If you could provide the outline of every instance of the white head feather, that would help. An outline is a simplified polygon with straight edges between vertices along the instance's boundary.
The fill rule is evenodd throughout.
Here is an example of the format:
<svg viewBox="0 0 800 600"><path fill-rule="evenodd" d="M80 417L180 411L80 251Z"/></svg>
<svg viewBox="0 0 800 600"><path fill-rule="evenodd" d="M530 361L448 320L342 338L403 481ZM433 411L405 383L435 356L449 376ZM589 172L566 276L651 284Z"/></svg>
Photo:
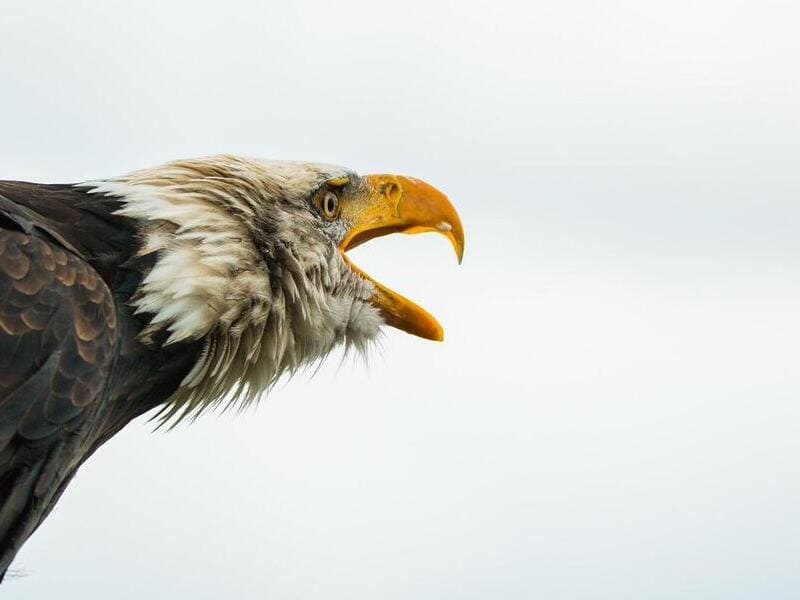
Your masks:
<svg viewBox="0 0 800 600"><path fill-rule="evenodd" d="M83 183L90 193L119 197L122 207L116 212L140 222L141 255L156 254L155 262L133 299L136 312L149 316L149 323L139 336L147 343L157 331L168 331L167 344L191 340L203 340L202 354L171 399L165 418L187 416L228 399L246 404L271 386L279 377L328 354L338 343L362 349L377 336L383 320L368 300L374 290L371 283L355 275L345 263L332 240L321 231L307 207L308 195L326 180L355 174L341 167L320 164L264 161L225 155L170 163L113 179Z"/></svg>

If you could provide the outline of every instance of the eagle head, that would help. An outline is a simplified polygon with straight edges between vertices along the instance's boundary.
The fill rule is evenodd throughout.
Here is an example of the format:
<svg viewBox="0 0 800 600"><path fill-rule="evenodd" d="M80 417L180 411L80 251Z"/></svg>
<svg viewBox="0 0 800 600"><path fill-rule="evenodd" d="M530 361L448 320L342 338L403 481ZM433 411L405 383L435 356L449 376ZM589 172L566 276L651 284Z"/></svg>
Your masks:
<svg viewBox="0 0 800 600"><path fill-rule="evenodd" d="M147 321L139 336L144 344L159 338L167 345L201 340L203 351L168 403L165 418L187 416L224 401L248 404L285 373L290 373L329 354L338 345L363 351L385 324L431 340L443 340L443 329L426 310L371 278L351 262L345 252L371 239L392 233L438 232L450 239L460 262L464 248L464 235L459 216L444 194L422 180L396 175L361 175L342 167L314 163L267 161L226 155L172 162L117 178L79 184L90 192L118 198L120 206L116 213L136 220L140 239L138 255L152 257L152 265L132 298L133 309Z"/></svg>

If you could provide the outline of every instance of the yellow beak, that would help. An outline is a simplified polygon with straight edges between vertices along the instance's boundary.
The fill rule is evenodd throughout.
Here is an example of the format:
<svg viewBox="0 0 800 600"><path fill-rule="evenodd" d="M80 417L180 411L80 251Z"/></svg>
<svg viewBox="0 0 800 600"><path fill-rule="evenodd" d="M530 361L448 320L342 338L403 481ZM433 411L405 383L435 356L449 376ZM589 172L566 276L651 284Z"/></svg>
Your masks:
<svg viewBox="0 0 800 600"><path fill-rule="evenodd" d="M438 232L450 240L460 263L464 253L464 234L460 218L452 205L444 194L424 181L402 176L381 174L363 176L360 187L363 192L351 201L342 204L342 217L349 225L349 229L339 245L341 254L373 238L394 233L408 233ZM387 324L417 336L438 341L443 340L444 334L442 327L427 311L408 299L377 282L345 258L352 270L373 283L376 290L370 301L382 312Z"/></svg>

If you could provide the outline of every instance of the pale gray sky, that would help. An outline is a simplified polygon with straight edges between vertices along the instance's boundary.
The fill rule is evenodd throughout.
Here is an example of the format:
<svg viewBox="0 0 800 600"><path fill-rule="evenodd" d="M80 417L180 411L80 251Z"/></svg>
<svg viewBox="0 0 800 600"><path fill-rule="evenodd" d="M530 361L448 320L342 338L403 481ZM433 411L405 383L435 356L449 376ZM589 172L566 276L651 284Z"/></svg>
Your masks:
<svg viewBox="0 0 800 600"><path fill-rule="evenodd" d="M439 2L239 2L36 2L5 0L0 21L0 177L55 182L103 177L174 158L218 152L341 163L363 172L400 172L426 179L448 193L462 215L468 237L464 265L457 267L445 239L433 236L383 238L356 250L354 258L366 271L429 308L445 326L446 342L438 345L390 331L370 365L334 360L313 379L301 376L276 389L253 413L207 417L166 434L136 421L86 463L54 512L21 552L15 566L28 574L3 586L4 598L482 599L785 598L800 595L800 377L799 373L800 151L800 10L794 2L681 1Z"/></svg>

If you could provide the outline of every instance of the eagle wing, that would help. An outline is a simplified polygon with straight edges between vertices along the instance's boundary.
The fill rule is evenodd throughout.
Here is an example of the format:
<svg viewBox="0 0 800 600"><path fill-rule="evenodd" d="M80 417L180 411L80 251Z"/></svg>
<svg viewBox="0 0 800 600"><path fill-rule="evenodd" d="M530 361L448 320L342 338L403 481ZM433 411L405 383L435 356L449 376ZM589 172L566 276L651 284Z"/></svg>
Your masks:
<svg viewBox="0 0 800 600"><path fill-rule="evenodd" d="M114 359L117 336L117 316L114 300L106 284L92 266L51 233L33 226L18 212L3 210L0 214L0 580L18 549L48 513L79 465L90 452L87 448L92 432L102 421L103 402Z"/></svg>

